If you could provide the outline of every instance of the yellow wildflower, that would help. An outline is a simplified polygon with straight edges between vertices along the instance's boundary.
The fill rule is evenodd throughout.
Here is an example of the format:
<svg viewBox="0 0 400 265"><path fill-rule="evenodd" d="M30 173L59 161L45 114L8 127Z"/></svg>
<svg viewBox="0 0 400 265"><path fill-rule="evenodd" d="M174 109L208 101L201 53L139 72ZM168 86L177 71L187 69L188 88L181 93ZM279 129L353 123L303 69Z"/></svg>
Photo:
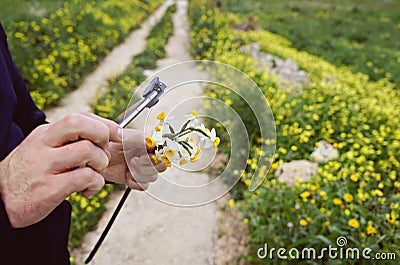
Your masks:
<svg viewBox="0 0 400 265"><path fill-rule="evenodd" d="M356 218L353 218L348 221L348 225L354 228L359 228L360 226L360 224Z"/></svg>
<svg viewBox="0 0 400 265"><path fill-rule="evenodd" d="M230 199L229 202L230 209L231 207L232 209L235 205L235 203L234 199Z"/></svg>
<svg viewBox="0 0 400 265"><path fill-rule="evenodd" d="M376 233L378 231L373 227L375 226L373 226L370 224L369 224L366 229L366 233L369 235Z"/></svg>
<svg viewBox="0 0 400 265"><path fill-rule="evenodd" d="M250 185L251 181L250 179L246 179L245 181L245 185L248 186Z"/></svg>
<svg viewBox="0 0 400 265"><path fill-rule="evenodd" d="M357 182L359 179L359 177L357 173L353 174L350 176L350 178L353 182Z"/></svg>
<svg viewBox="0 0 400 265"><path fill-rule="evenodd" d="M349 202L353 201L353 195L349 193L345 193L343 199L345 200L343 201Z"/></svg>
<svg viewBox="0 0 400 265"><path fill-rule="evenodd" d="M306 220L302 219L299 221L299 224L302 226L307 226L308 222Z"/></svg>
<svg viewBox="0 0 400 265"><path fill-rule="evenodd" d="M310 196L310 192L308 191L304 191L304 192L300 194L300 197L304 199L306 199Z"/></svg>
<svg viewBox="0 0 400 265"><path fill-rule="evenodd" d="M334 198L333 201L334 204L337 205L341 205L342 204L342 200L339 198Z"/></svg>

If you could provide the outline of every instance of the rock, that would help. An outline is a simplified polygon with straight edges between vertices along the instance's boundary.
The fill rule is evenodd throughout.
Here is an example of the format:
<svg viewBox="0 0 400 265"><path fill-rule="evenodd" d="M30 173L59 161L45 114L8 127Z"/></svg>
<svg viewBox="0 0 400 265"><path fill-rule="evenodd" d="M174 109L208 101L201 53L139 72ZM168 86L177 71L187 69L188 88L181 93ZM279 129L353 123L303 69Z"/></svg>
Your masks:
<svg viewBox="0 0 400 265"><path fill-rule="evenodd" d="M304 70L300 70L297 64L294 60L290 59L283 59L261 51L260 45L256 42L255 42L247 46L243 46L239 49L241 53L249 53L252 57L258 61L258 67L264 69L266 68L268 72L273 73L282 78L283 81L286 81L292 84L306 84L310 82L306 72Z"/></svg>
<svg viewBox="0 0 400 265"><path fill-rule="evenodd" d="M306 182L310 181L310 177L317 174L318 164L307 160L296 160L283 164L276 172L278 179L284 182L289 186L291 186L297 181L301 181Z"/></svg>
<svg viewBox="0 0 400 265"><path fill-rule="evenodd" d="M331 160L335 160L339 157L339 153L337 149L330 144L325 141L322 141L318 142L317 146L314 150L311 155L311 159L316 162L319 163L325 163Z"/></svg>

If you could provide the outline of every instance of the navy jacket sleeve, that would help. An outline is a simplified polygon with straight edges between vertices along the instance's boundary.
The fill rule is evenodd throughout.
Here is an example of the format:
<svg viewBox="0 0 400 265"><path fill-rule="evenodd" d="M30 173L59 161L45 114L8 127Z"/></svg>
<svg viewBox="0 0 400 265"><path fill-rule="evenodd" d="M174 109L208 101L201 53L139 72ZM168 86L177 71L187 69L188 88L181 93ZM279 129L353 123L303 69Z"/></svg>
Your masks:
<svg viewBox="0 0 400 265"><path fill-rule="evenodd" d="M31 226L20 229L13 229L10 224L3 202L0 197L0 250L1 264L8 265L43 264L58 264L62 265L69 264L69 255L67 247L70 221L70 205L65 201L61 204L50 214L44 219L38 223ZM13 61L7 46L6 36L0 23L0 162L36 127L45 123L45 115L36 106L31 97L23 79ZM40 163L40 157L37 162Z"/></svg>

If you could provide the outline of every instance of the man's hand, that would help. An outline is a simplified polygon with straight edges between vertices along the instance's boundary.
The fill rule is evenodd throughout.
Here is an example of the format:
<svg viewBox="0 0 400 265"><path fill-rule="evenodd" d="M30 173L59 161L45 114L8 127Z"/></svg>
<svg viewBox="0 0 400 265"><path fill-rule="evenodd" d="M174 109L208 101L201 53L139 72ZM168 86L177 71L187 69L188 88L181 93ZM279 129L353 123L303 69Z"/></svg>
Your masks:
<svg viewBox="0 0 400 265"><path fill-rule="evenodd" d="M112 122L103 122L92 114L72 114L52 125L43 125L37 128L16 148L0 163L0 194L5 206L11 225L16 228L28 226L37 222L44 218L68 196L73 192L80 191L86 196L92 195L100 190L104 184L104 179L100 172L104 171L109 164L110 154L108 150L110 141L116 144L121 143L121 139L118 135L118 125Z"/></svg>
<svg viewBox="0 0 400 265"><path fill-rule="evenodd" d="M118 183L127 184L131 189L144 190L148 188L149 182L153 182L157 179L158 173L166 170L166 167L161 163L154 165L149 156L149 155L153 150L147 148L145 144L145 132L131 129L125 129L123 137L125 143L111 141L108 149L111 155L110 163L108 167L101 173L106 180ZM129 161L129 167L126 162L126 161ZM133 175L129 172L132 171Z"/></svg>

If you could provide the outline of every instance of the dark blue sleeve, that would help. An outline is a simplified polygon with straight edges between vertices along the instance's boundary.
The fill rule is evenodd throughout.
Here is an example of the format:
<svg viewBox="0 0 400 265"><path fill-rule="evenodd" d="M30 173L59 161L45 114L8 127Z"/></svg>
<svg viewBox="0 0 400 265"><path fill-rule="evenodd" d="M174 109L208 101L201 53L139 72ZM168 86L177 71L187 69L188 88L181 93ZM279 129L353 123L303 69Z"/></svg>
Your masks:
<svg viewBox="0 0 400 265"><path fill-rule="evenodd" d="M46 264L56 264L65 265L69 264L69 254L67 248L71 208L68 202L65 201L61 204L51 213L41 221L31 226L20 229L14 229L10 223L3 202L0 196L0 255L1 259L0 264L9 265ZM0 162L35 128L45 122L45 115L36 107L22 78L12 59L7 45L6 36L0 23Z"/></svg>

